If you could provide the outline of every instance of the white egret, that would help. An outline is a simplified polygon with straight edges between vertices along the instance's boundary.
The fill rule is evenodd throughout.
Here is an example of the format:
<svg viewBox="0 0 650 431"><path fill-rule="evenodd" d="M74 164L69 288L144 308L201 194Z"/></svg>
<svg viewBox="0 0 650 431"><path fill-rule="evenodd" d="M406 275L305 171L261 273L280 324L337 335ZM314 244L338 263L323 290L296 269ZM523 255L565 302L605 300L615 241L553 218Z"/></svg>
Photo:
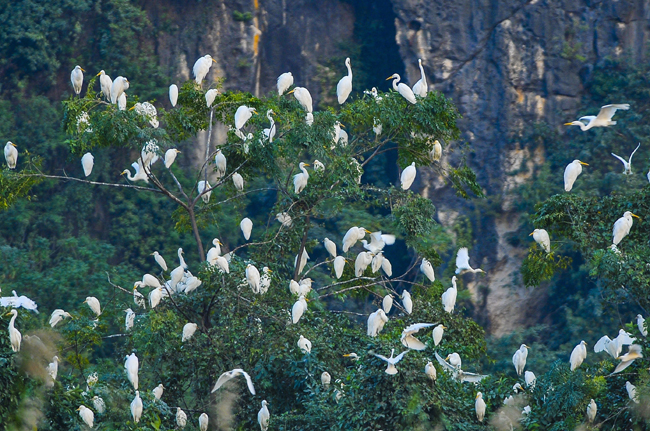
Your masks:
<svg viewBox="0 0 650 431"><path fill-rule="evenodd" d="M133 354L126 356L124 366L126 370L128 380L133 386L135 390L137 390L139 381L138 376L139 360L135 353L131 353Z"/></svg>
<svg viewBox="0 0 650 431"><path fill-rule="evenodd" d="M207 414L206 413L202 413L199 417L198 422L199 420L199 425L200 431L206 431L208 430L209 422L209 418Z"/></svg>
<svg viewBox="0 0 650 431"><path fill-rule="evenodd" d="M367 252L360 252L357 256L355 263L355 277L361 277L365 271L372 261L372 255Z"/></svg>
<svg viewBox="0 0 650 431"><path fill-rule="evenodd" d="M93 297L87 297L83 303L87 303L90 308L97 316L101 315L101 312L100 303L97 298Z"/></svg>
<svg viewBox="0 0 650 431"><path fill-rule="evenodd" d="M147 183L149 182L147 173L143 167L142 160L141 158L138 158L138 161L132 163L132 167L134 168L135 172L134 176L131 176L130 170L126 169L120 175L126 175L128 180L133 182L138 181L143 181Z"/></svg>
<svg viewBox="0 0 650 431"><path fill-rule="evenodd" d="M88 177L92 172L93 167L94 163L94 158L91 153L87 152L89 153L85 153L81 159L82 167L84 171L85 176Z"/></svg>
<svg viewBox="0 0 650 431"><path fill-rule="evenodd" d="M194 276L191 276L186 279L184 293L187 294L195 290L202 284L201 280Z"/></svg>
<svg viewBox="0 0 650 431"><path fill-rule="evenodd" d="M303 248L302 254L299 261L298 257L298 255L295 256L294 263L294 268L298 267L298 274L301 274L308 260L310 260L310 256L308 254L306 250L306 248Z"/></svg>
<svg viewBox="0 0 650 431"><path fill-rule="evenodd" d="M195 77L195 82L200 85L201 83L208 73L213 62L217 63L209 54L204 56L197 59L193 67L193 73Z"/></svg>
<svg viewBox="0 0 650 431"><path fill-rule="evenodd" d="M382 308L385 313L388 314L392 308L393 302L393 295L389 294L385 295L382 301Z"/></svg>
<svg viewBox="0 0 650 431"><path fill-rule="evenodd" d="M331 381L331 375L326 371L324 371L321 375L321 382L324 388L324 389L328 389Z"/></svg>
<svg viewBox="0 0 650 431"><path fill-rule="evenodd" d="M184 325L182 332L182 342L185 342L192 338L198 327L199 326L195 323L188 323Z"/></svg>
<svg viewBox="0 0 650 431"><path fill-rule="evenodd" d="M18 153L16 145L9 140L4 147L4 154L7 165L9 169L15 169L17 163Z"/></svg>
<svg viewBox="0 0 650 431"><path fill-rule="evenodd" d="M528 236L533 236L533 238L542 248L546 253L550 253L551 249L550 238L548 232L544 229L536 229Z"/></svg>
<svg viewBox="0 0 650 431"><path fill-rule="evenodd" d="M288 94L293 93L295 97L308 114L313 112L313 103L312 98L310 92L306 88L302 87L296 87L287 93ZM312 120L313 122L313 115Z"/></svg>
<svg viewBox="0 0 650 431"><path fill-rule="evenodd" d="M398 371L395 365L409 352L408 350L401 353L397 356L393 357L395 349L391 349L391 356L387 358L385 356L373 353L372 354L378 358L388 363L385 373L390 375L394 375L398 373Z"/></svg>
<svg viewBox="0 0 650 431"><path fill-rule="evenodd" d="M338 103L342 104L346 101L352 90L352 73L350 59L348 56L345 61L345 66L347 67L348 75L341 78L337 85L337 95Z"/></svg>
<svg viewBox="0 0 650 431"><path fill-rule="evenodd" d="M415 105L417 101L413 92L406 84L399 82L401 78L399 74L396 73L386 79L389 80L393 79L392 85L394 90L396 91L409 102Z"/></svg>
<svg viewBox="0 0 650 431"><path fill-rule="evenodd" d="M170 288L175 289L178 284L183 278L185 273L184 269L182 265L180 265L170 272Z"/></svg>
<svg viewBox="0 0 650 431"><path fill-rule="evenodd" d="M241 191L245 190L244 189L244 180L242 176L239 173L235 172L232 176L234 187L235 185L236 190Z"/></svg>
<svg viewBox="0 0 650 431"><path fill-rule="evenodd" d="M334 260L333 265L335 272L336 277L338 280L342 276L345 264L345 258L342 256L337 256Z"/></svg>
<svg viewBox="0 0 650 431"><path fill-rule="evenodd" d="M428 86L425 73L422 64L422 60L418 59L419 68L421 73L421 78L413 86L412 90L415 95L423 98L427 96Z"/></svg>
<svg viewBox="0 0 650 431"><path fill-rule="evenodd" d="M575 181L582 171L582 165L588 166L588 164L576 159L566 166L564 173L564 183L565 191L570 192L572 188Z"/></svg>
<svg viewBox="0 0 650 431"><path fill-rule="evenodd" d="M134 287L133 291L134 301L135 305L136 305L145 309L146 309L146 302L143 295L142 294L138 292L136 287Z"/></svg>
<svg viewBox="0 0 650 431"><path fill-rule="evenodd" d="M88 375L86 380L89 387L93 387L98 381L98 376L97 372L95 372Z"/></svg>
<svg viewBox="0 0 650 431"><path fill-rule="evenodd" d="M648 330L645 324L645 320L641 314L636 315L637 321L637 325L640 332L646 338L648 334Z"/></svg>
<svg viewBox="0 0 650 431"><path fill-rule="evenodd" d="M244 375L249 390L252 395L255 395L255 390L251 379L248 373L247 373L242 369L234 369L221 374L211 392L214 393L222 386L227 382L236 377L240 375Z"/></svg>
<svg viewBox="0 0 650 431"><path fill-rule="evenodd" d="M162 288L155 288L148 294L149 300L150 308L153 309L159 305L161 300L162 300L163 294Z"/></svg>
<svg viewBox="0 0 650 431"><path fill-rule="evenodd" d="M78 65L72 70L71 75L71 81L75 94L79 95L81 91L83 83L83 72L85 72L85 70L83 69Z"/></svg>
<svg viewBox="0 0 650 431"><path fill-rule="evenodd" d="M278 94L280 96L293 85L294 81L293 76L291 72L285 72L278 77L276 82Z"/></svg>
<svg viewBox="0 0 650 431"><path fill-rule="evenodd" d="M457 297L457 286L456 284L457 280L456 276L452 276L452 287L448 288L441 296L441 301L446 312L451 313L454 311L456 301Z"/></svg>
<svg viewBox="0 0 650 431"><path fill-rule="evenodd" d="M570 357L570 367L571 371L573 371L580 366L585 359L587 355L586 343L583 339L573 350Z"/></svg>
<svg viewBox="0 0 650 431"><path fill-rule="evenodd" d="M257 113L255 109L247 106L243 105L238 107L235 114L235 126L236 130L240 130L251 117L255 113Z"/></svg>
<svg viewBox="0 0 650 431"><path fill-rule="evenodd" d="M608 105L602 106L597 116L585 116L581 117L576 121L569 122L564 124L566 126L570 126L572 125L579 126L583 132L595 127L606 127L616 125L616 121L611 121L612 118L617 110L628 110L630 106L627 104L610 104Z"/></svg>
<svg viewBox="0 0 650 431"><path fill-rule="evenodd" d="M271 273L272 272L269 268L265 266L263 269L260 280L260 294L266 294L270 286L271 280L270 272Z"/></svg>
<svg viewBox="0 0 650 431"><path fill-rule="evenodd" d="M312 344L311 344L310 340L309 340L302 335L300 335L299 342L298 340L297 344L300 349L304 354L307 354L311 353Z"/></svg>
<svg viewBox="0 0 650 431"><path fill-rule="evenodd" d="M18 314L17 310L13 309L5 315L12 315L12 319L11 317L8 328L9 335L11 347L13 352L19 352L21 347L22 335L19 330L15 329L15 321Z"/></svg>
<svg viewBox="0 0 650 431"><path fill-rule="evenodd" d="M179 428L183 428L186 426L187 422L187 416L185 412L179 407L177 407L176 418L176 422Z"/></svg>
<svg viewBox="0 0 650 431"><path fill-rule="evenodd" d="M175 107L177 103L179 90L176 84L171 84L169 88L169 97L172 107Z"/></svg>
<svg viewBox="0 0 650 431"><path fill-rule="evenodd" d="M156 400L160 400L162 396L164 391L164 387L163 384L160 384L152 390L152 393L155 399Z"/></svg>
<svg viewBox="0 0 650 431"><path fill-rule="evenodd" d="M439 141L435 140L433 143L433 147L429 153L429 157L431 161L435 162L440 160L442 153L442 147Z"/></svg>
<svg viewBox="0 0 650 431"><path fill-rule="evenodd" d="M94 414L92 410L88 408L83 405L81 405L77 410L84 423L91 428L93 428L94 424Z"/></svg>
<svg viewBox="0 0 650 431"><path fill-rule="evenodd" d="M304 313L307 309L307 302L304 295L300 295L298 300L294 304L292 308L292 323L297 324Z"/></svg>
<svg viewBox="0 0 650 431"><path fill-rule="evenodd" d="M128 89L130 85L128 79L119 75L113 82L111 88L111 95L110 99L112 104L116 104L121 95Z"/></svg>
<svg viewBox="0 0 650 431"><path fill-rule="evenodd" d="M383 250L386 245L393 245L396 239L395 235L388 234L384 234L380 231L370 233L370 243L364 240L362 242L364 248L372 253L377 253Z"/></svg>
<svg viewBox="0 0 650 431"><path fill-rule="evenodd" d="M593 422L595 419L597 412L597 406L594 400L592 399L591 398L590 402L587 407L587 418L589 422Z"/></svg>
<svg viewBox="0 0 650 431"><path fill-rule="evenodd" d="M160 266L163 271L167 271L168 269L165 259L157 252L159 251L154 251L154 252L150 254L153 255L156 263Z"/></svg>
<svg viewBox="0 0 650 431"><path fill-rule="evenodd" d="M386 275L386 276L391 277L392 275L392 265L390 261L384 256L384 257L381 264L382 268L382 269Z"/></svg>
<svg viewBox="0 0 650 431"><path fill-rule="evenodd" d="M96 409L98 413L103 414L105 411L105 403L102 398L98 396L94 396L92 399L94 408Z"/></svg>
<svg viewBox="0 0 650 431"><path fill-rule="evenodd" d="M338 257L337 256L336 246L335 243L327 238L324 238L323 242L324 246L330 255L334 258Z"/></svg>
<svg viewBox="0 0 650 431"><path fill-rule="evenodd" d="M467 382L476 383L489 376L486 375L481 375L474 373L466 372L461 369L462 362L460 356L455 352L449 355L444 360L436 351L435 354L436 359L446 372L451 373L453 378L462 382ZM449 359L449 363L445 361Z"/></svg>
<svg viewBox="0 0 650 431"><path fill-rule="evenodd" d="M135 396L130 405L131 414L135 423L139 422L141 418L143 410L143 404L142 400L139 395L139 391L137 389L135 392Z"/></svg>
<svg viewBox="0 0 650 431"><path fill-rule="evenodd" d="M441 341L444 334L444 330L448 328L443 325L444 324L438 324L433 330L432 332L432 336L434 343L435 346L438 346Z"/></svg>
<svg viewBox="0 0 650 431"><path fill-rule="evenodd" d="M405 328L402 332L400 340L402 344L410 349L416 350L420 351L426 349L426 344L425 344L413 336L413 334L418 333L422 329L430 327L434 325L429 323L415 323L417 324L412 324Z"/></svg>
<svg viewBox="0 0 650 431"><path fill-rule="evenodd" d="M165 152L164 159L164 163L165 167L169 169L174 162L177 156L177 155L182 152L174 148L170 149L169 149Z"/></svg>
<svg viewBox="0 0 650 431"><path fill-rule="evenodd" d="M594 352L598 353L602 351L605 351L611 356L615 359L618 359L620 354L622 350L623 345L629 345L633 343L636 339L631 337L627 332L620 328L618 335L612 340L606 335L600 338L594 346Z"/></svg>
<svg viewBox="0 0 650 431"><path fill-rule="evenodd" d="M482 397L482 393L478 392L476 396L475 407L477 418L479 422L482 422L484 418L486 409L486 404Z"/></svg>
<svg viewBox="0 0 650 431"><path fill-rule="evenodd" d="M206 92L205 97L206 105L209 109L210 108L218 94L218 90L216 89L210 89Z"/></svg>
<svg viewBox="0 0 650 431"><path fill-rule="evenodd" d="M245 239L249 240L251 235L253 224L253 222L247 217L243 219L242 219L240 223L240 228L242 232Z"/></svg>
<svg viewBox="0 0 650 431"><path fill-rule="evenodd" d="M309 174L305 167L310 165L306 163L300 162L299 164L299 168L302 172L297 174L293 177L294 190L297 195L302 191L303 191L307 184L309 178Z"/></svg>
<svg viewBox="0 0 650 431"><path fill-rule="evenodd" d="M626 237L629 233L633 224L633 217L641 218L629 211L626 211L621 218L616 221L613 228L613 244L618 245L622 239Z"/></svg>
<svg viewBox="0 0 650 431"><path fill-rule="evenodd" d="M229 273L229 264L228 260L224 257L220 256L216 259L215 263L218 268L222 271L226 273Z"/></svg>
<svg viewBox="0 0 650 431"><path fill-rule="evenodd" d="M210 198L212 191L211 189L210 191L211 185L206 181L202 180L198 182L197 187L197 191L204 203L209 203Z"/></svg>
<svg viewBox="0 0 650 431"><path fill-rule="evenodd" d="M285 212L281 212L283 213L277 213L276 216L276 220L281 223L282 226L288 228L292 227L292 220L291 216L287 213Z"/></svg>
<svg viewBox="0 0 650 431"><path fill-rule="evenodd" d="M261 402L262 406L258 413L258 422L261 428L261 431L267 431L269 426L270 418L270 413L267 407L268 403L265 399Z"/></svg>
<svg viewBox="0 0 650 431"><path fill-rule="evenodd" d="M218 238L214 238L212 242L213 246L209 251L208 249L206 260L212 264L215 264L215 260L221 255L221 246L223 245Z"/></svg>
<svg viewBox="0 0 650 431"><path fill-rule="evenodd" d="M100 86L101 91L106 99L106 100L110 101L111 95L112 80L109 75L107 75L103 69L95 76L99 76Z"/></svg>
<svg viewBox="0 0 650 431"><path fill-rule="evenodd" d="M483 269L474 269L470 266L469 261L469 256L467 247L463 247L458 250L456 260L456 269L455 274L462 274L466 272L479 273L484 273Z"/></svg>
<svg viewBox="0 0 650 431"><path fill-rule="evenodd" d="M305 117L305 121L308 126L312 126L314 119L313 113L308 111Z"/></svg>
<svg viewBox="0 0 650 431"><path fill-rule="evenodd" d="M155 288L162 287L162 286L158 279L154 276L150 274L145 274L142 279L142 281L138 281L134 284L138 287L151 287Z"/></svg>
<svg viewBox="0 0 650 431"><path fill-rule="evenodd" d="M383 309L378 309L378 310L370 314L367 321L367 335L371 337L376 337L383 328L388 321L386 314Z"/></svg>
<svg viewBox="0 0 650 431"><path fill-rule="evenodd" d="M146 118L150 123L153 128L158 128L159 122L157 119L157 111L154 105L148 102L138 103L140 102L134 104L133 109L139 114ZM154 144L157 151L158 147Z"/></svg>
<svg viewBox="0 0 650 431"><path fill-rule="evenodd" d="M535 374L531 371L525 371L524 375L524 379L527 386L528 387L534 387L536 382L536 378Z"/></svg>
<svg viewBox="0 0 650 431"><path fill-rule="evenodd" d="M613 374L619 373L624 370L632 364L634 360L643 358L642 349L640 345L633 344L628 346L628 353L621 355L618 359L622 362L620 362L612 373Z"/></svg>
<svg viewBox="0 0 650 431"><path fill-rule="evenodd" d="M129 309L123 310L126 312L125 321L125 331L129 331L134 325L135 314L131 308L127 308Z"/></svg>
<svg viewBox="0 0 650 431"><path fill-rule="evenodd" d="M53 328L66 317L71 318L72 316L67 312L61 309L55 309L52 313L50 318L49 323L51 326Z"/></svg>
<svg viewBox="0 0 650 431"><path fill-rule="evenodd" d="M373 121L373 131L377 136L381 135L383 131L383 127L380 121L376 118L374 118Z"/></svg>
<svg viewBox="0 0 650 431"><path fill-rule="evenodd" d="M263 130L263 134L265 138L269 143L273 142L273 139L276 133L276 128L275 121L272 116L274 115L274 113L272 109L268 109L266 113L266 118L270 121L270 125L269 128L264 128Z"/></svg>
<svg viewBox="0 0 650 431"><path fill-rule="evenodd" d="M343 357L349 358L354 362L358 361L359 360L359 356L356 353L352 352L353 353L344 354Z"/></svg>
<svg viewBox="0 0 650 431"><path fill-rule="evenodd" d="M217 178L221 178L226 174L227 166L227 161L221 150L220 149L216 151L215 160L215 171Z"/></svg>
<svg viewBox="0 0 650 431"><path fill-rule="evenodd" d="M621 157L613 153L610 154L615 157L622 162L624 166L624 170L623 174L626 175L631 175L632 173L631 164L633 156L640 146L640 142L636 148L631 154L628 160L627 161Z"/></svg>
<svg viewBox="0 0 650 431"><path fill-rule="evenodd" d="M323 172L325 171L325 167L323 163L318 160L314 160L313 164L314 168L315 171L319 171Z"/></svg>
<svg viewBox="0 0 650 431"><path fill-rule="evenodd" d="M436 281L435 280L435 275L434 270L431 263L425 258L423 258L420 267L420 271L432 282Z"/></svg>
<svg viewBox="0 0 650 431"><path fill-rule="evenodd" d="M412 299L410 293L406 290L404 290L401 295L402 303L404 308L408 315L412 313L413 305Z"/></svg>
<svg viewBox="0 0 650 431"><path fill-rule="evenodd" d="M248 264L245 271L246 279L253 292L253 293L260 293L260 274L258 269L252 264Z"/></svg>
<svg viewBox="0 0 650 431"><path fill-rule="evenodd" d="M529 347L523 343L518 350L514 354L512 360L514 366L518 375L521 376L524 370L528 354Z"/></svg>
<svg viewBox="0 0 650 431"><path fill-rule="evenodd" d="M437 378L437 372L435 367L431 361L429 361L425 366L425 374L434 382Z"/></svg>
<svg viewBox="0 0 650 431"><path fill-rule="evenodd" d="M372 257L371 267L372 273L375 273L381 268L384 257L383 256L383 252L379 252Z"/></svg>
<svg viewBox="0 0 650 431"><path fill-rule="evenodd" d="M412 164L405 168L402 172L400 177L401 187L404 190L408 190L411 186L416 176L415 161Z"/></svg>
<svg viewBox="0 0 650 431"><path fill-rule="evenodd" d="M371 233L371 232L362 227L351 227L346 233L342 241L342 248L343 252L347 252L356 242L364 238L365 233Z"/></svg>
<svg viewBox="0 0 650 431"><path fill-rule="evenodd" d="M625 385L630 399L631 400L638 405L639 402L638 397L636 391L636 387L628 381L627 380Z"/></svg>
<svg viewBox="0 0 650 431"><path fill-rule="evenodd" d="M300 285L295 280L291 280L289 285L289 289L292 295L300 295Z"/></svg>
<svg viewBox="0 0 650 431"><path fill-rule="evenodd" d="M308 296L309 292L311 292L312 288L312 279L310 278L305 278L300 281L298 288L298 296L302 295L306 297Z"/></svg>
<svg viewBox="0 0 650 431"><path fill-rule="evenodd" d="M179 247L177 251L177 255L179 260L179 264L183 269L187 269L188 267L187 263L185 261L183 256L184 252L182 248Z"/></svg>
<svg viewBox="0 0 650 431"><path fill-rule="evenodd" d="M37 306L35 302L24 295L18 296L15 290L12 290L13 296L11 297L4 297L0 298L0 306L7 307L18 308L22 307L31 311L38 313Z"/></svg>

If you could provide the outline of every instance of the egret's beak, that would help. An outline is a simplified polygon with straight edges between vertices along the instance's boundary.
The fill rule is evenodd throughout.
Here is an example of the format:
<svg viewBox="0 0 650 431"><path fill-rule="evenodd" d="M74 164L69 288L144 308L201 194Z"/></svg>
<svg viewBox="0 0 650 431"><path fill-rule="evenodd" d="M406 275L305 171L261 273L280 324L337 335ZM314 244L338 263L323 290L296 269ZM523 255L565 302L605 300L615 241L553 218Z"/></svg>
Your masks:
<svg viewBox="0 0 650 431"><path fill-rule="evenodd" d="M11 315L13 313L6 313L5 316Z"/></svg>
<svg viewBox="0 0 650 431"><path fill-rule="evenodd" d="M303 164L306 166L310 166L311 165L307 163Z"/></svg>
<svg viewBox="0 0 650 431"><path fill-rule="evenodd" d="M571 122L567 123L564 123L565 126L570 126L574 124Z"/></svg>
<svg viewBox="0 0 650 431"><path fill-rule="evenodd" d="M344 354L343 357L350 357L353 355L349 354Z"/></svg>
<svg viewBox="0 0 650 431"><path fill-rule="evenodd" d="M266 270L269 272L274 272L272 270L268 269Z"/></svg>
<svg viewBox="0 0 650 431"><path fill-rule="evenodd" d="M588 164L583 162L578 162L581 164L586 166L590 166Z"/></svg>
<svg viewBox="0 0 650 431"><path fill-rule="evenodd" d="M528 349L532 349L530 347L524 344L524 346Z"/></svg>
<svg viewBox="0 0 650 431"><path fill-rule="evenodd" d="M478 399L479 398L478 393L475 398L476 399Z"/></svg>
<svg viewBox="0 0 650 431"><path fill-rule="evenodd" d="M137 290L137 285L134 285L133 290Z"/></svg>
<svg viewBox="0 0 650 431"><path fill-rule="evenodd" d="M370 230L364 229L366 233L370 234L373 232L368 231Z"/></svg>
<svg viewBox="0 0 650 431"><path fill-rule="evenodd" d="M81 409L81 407L80 407L76 409L76 411L80 411Z"/></svg>
<svg viewBox="0 0 650 431"><path fill-rule="evenodd" d="M642 219L640 217L632 213L631 214L632 216L637 218L640 219Z"/></svg>
<svg viewBox="0 0 650 431"><path fill-rule="evenodd" d="M448 360L450 356L449 354L445 359L446 360Z"/></svg>
<svg viewBox="0 0 650 431"><path fill-rule="evenodd" d="M126 170L122 172L121 171L120 175L124 175L129 171Z"/></svg>
<svg viewBox="0 0 650 431"><path fill-rule="evenodd" d="M177 150L176 151L177 153L181 153L181 151Z"/></svg>
<svg viewBox="0 0 650 431"><path fill-rule="evenodd" d="M443 329L447 329L449 328L443 325L442 327Z"/></svg>
<svg viewBox="0 0 650 431"><path fill-rule="evenodd" d="M16 144L12 143L11 144L11 145L17 148Z"/></svg>
<svg viewBox="0 0 650 431"><path fill-rule="evenodd" d="M220 241L219 239L218 241L217 241L219 245L223 245Z"/></svg>
<svg viewBox="0 0 650 431"><path fill-rule="evenodd" d="M100 72L96 74L96 76L100 76L101 74L101 70Z"/></svg>
<svg viewBox="0 0 650 431"><path fill-rule="evenodd" d="M387 80L393 79L393 76L391 76L387 78L385 79Z"/></svg>
<svg viewBox="0 0 650 431"><path fill-rule="evenodd" d="M212 61L216 63L216 60L212 59Z"/></svg>
<svg viewBox="0 0 650 431"><path fill-rule="evenodd" d="M531 236L535 233L533 232L532 232L528 235Z"/></svg>
<svg viewBox="0 0 650 431"><path fill-rule="evenodd" d="M87 72L82 68L80 66L80 68L83 72Z"/></svg>
<svg viewBox="0 0 650 431"><path fill-rule="evenodd" d="M133 106L132 107L128 109L130 111L134 109L135 107L135 105Z"/></svg>
<svg viewBox="0 0 650 431"><path fill-rule="evenodd" d="M340 124L338 125L342 128L344 128L346 127L342 124Z"/></svg>
<svg viewBox="0 0 650 431"><path fill-rule="evenodd" d="M154 253L150 253L150 255L154 255Z"/></svg>
<svg viewBox="0 0 650 431"><path fill-rule="evenodd" d="M295 92L295 87L294 89L290 90L287 94L290 94Z"/></svg>

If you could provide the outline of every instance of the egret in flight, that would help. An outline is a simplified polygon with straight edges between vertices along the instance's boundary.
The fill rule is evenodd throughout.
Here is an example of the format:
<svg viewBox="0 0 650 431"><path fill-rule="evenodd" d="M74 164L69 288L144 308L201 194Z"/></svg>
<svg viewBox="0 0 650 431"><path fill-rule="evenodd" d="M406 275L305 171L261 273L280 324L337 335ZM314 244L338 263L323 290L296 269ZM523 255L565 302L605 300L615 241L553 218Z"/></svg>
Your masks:
<svg viewBox="0 0 650 431"><path fill-rule="evenodd" d="M623 174L626 175L631 175L632 173L631 165L632 159L635 153L639 148L640 146L640 142L635 149L631 154L628 160L627 161L621 157L613 153L610 154L615 157L622 162L624 166L624 170Z"/></svg>
<svg viewBox="0 0 650 431"><path fill-rule="evenodd" d="M419 330L433 326L435 324L425 323L417 323L407 326L402 332L400 340L404 346L408 347L409 349L418 350L420 351L426 349L426 345L412 335L420 331Z"/></svg>
<svg viewBox="0 0 650 431"><path fill-rule="evenodd" d="M222 386L227 382L236 377L241 375L245 377L248 388L251 394L254 395L256 393L251 379L248 373L247 373L242 369L237 368L226 372L221 374L211 392L214 393Z"/></svg>
<svg viewBox="0 0 650 431"><path fill-rule="evenodd" d="M484 273L486 272L479 268L474 269L470 266L469 261L468 249L465 247L463 247L458 250L456 260L456 269L455 274L462 274L466 272L479 273L479 272Z"/></svg>
<svg viewBox="0 0 650 431"><path fill-rule="evenodd" d="M380 359L388 363L385 373L390 375L394 375L398 373L398 371L395 365L409 352L408 350L401 353L398 356L394 357L394 353L395 349L391 349L391 356L387 358L385 356L373 353L373 355Z"/></svg>
<svg viewBox="0 0 650 431"><path fill-rule="evenodd" d="M337 85L337 98L339 104L343 104L347 99L352 89L352 72L351 67L350 58L346 58L345 65L348 71L348 75L341 78Z"/></svg>
<svg viewBox="0 0 650 431"><path fill-rule="evenodd" d="M362 240L363 246L364 248L372 253L377 253L383 250L386 245L393 245L396 239L395 235L388 234L384 234L380 231L370 233L370 244L366 240Z"/></svg>
<svg viewBox="0 0 650 431"><path fill-rule="evenodd" d="M401 78L399 74L396 73L386 79L389 80L393 79L392 85L394 90L396 91L409 102L413 104L417 102L413 91L405 84L399 82Z"/></svg>
<svg viewBox="0 0 650 431"><path fill-rule="evenodd" d="M617 121L611 121L612 118L617 110L628 110L630 106L629 104L611 104L602 106L597 116L585 116L581 117L576 121L565 123L566 127L572 125L579 126L583 132L595 127L605 127L615 125Z"/></svg>

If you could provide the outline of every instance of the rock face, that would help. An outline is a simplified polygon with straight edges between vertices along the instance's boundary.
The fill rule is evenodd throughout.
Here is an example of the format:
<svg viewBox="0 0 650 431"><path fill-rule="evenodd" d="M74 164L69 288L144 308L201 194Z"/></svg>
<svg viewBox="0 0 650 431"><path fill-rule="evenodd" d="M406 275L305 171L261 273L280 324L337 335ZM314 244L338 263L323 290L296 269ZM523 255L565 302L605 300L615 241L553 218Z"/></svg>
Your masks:
<svg viewBox="0 0 650 431"><path fill-rule="evenodd" d="M469 163L479 174L479 181L491 196L500 196L500 215L479 227L481 235L471 257L488 271L487 278L466 278L479 308L483 307L483 321L493 335L500 335L535 318L529 312L544 294L525 291L517 272L524 254L507 243L506 236L519 228L519 217L513 212L511 190L526 178L524 174L510 175L524 163L543 163L543 149L522 148L512 137L524 128L542 119L550 124L561 124L575 116L583 89L594 64L608 57L614 58L626 54L636 61L642 60L650 32L650 1L531 0L527 1L501 0L392 0L396 16L397 40L410 84L419 79L418 58L422 58L430 85L454 100L463 116L459 126L476 151ZM454 199L451 194L432 187L427 191L442 214L457 212L468 204Z"/></svg>

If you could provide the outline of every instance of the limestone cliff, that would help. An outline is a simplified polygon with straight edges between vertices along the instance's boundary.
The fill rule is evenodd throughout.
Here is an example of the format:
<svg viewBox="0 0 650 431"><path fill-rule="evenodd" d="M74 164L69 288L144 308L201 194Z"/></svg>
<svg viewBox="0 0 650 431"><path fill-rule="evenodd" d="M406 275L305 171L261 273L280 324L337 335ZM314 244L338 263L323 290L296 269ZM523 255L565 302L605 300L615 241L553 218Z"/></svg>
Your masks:
<svg viewBox="0 0 650 431"><path fill-rule="evenodd" d="M418 58L422 58L430 85L453 99L464 117L458 125L475 150L469 163L479 174L479 180L498 203L497 216L481 222L475 229L481 233L471 254L473 261L489 272L486 278L466 278L480 314L489 331L498 335L538 317L531 312L544 296L543 291L529 291L523 288L517 272L524 253L506 242L507 234L520 228L519 216L513 211L511 190L527 178L520 171L522 163L544 163L544 149L523 148L513 137L517 132L542 118L550 124L561 124L575 115L585 83L594 64L608 57L628 55L635 61L642 61L650 32L650 1L531 0L527 1L501 0L392 0L396 16L397 40L410 84L419 79ZM433 181L427 192L439 209L441 221L450 220L459 211L467 211L469 203L458 200L440 184Z"/></svg>

